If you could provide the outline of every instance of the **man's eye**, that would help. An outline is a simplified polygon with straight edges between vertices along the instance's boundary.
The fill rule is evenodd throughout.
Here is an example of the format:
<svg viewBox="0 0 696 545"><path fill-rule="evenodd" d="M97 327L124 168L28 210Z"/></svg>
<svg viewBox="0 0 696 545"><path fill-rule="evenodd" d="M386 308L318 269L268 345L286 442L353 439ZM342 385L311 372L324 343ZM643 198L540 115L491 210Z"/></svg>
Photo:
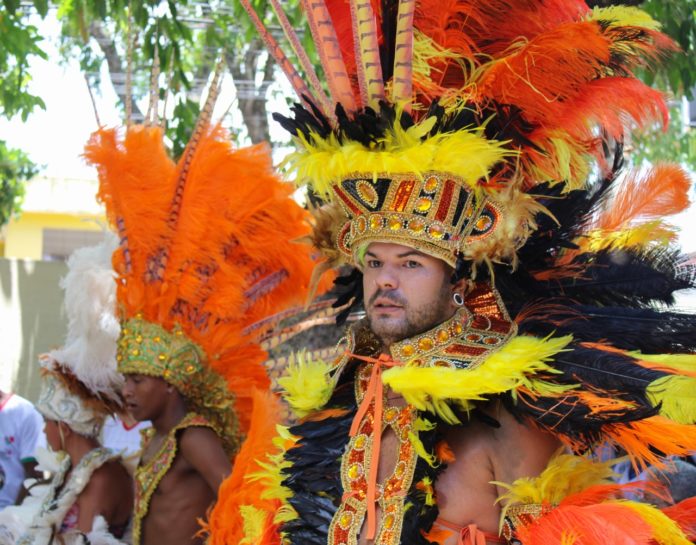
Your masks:
<svg viewBox="0 0 696 545"><path fill-rule="evenodd" d="M421 267L421 264L419 262L411 260L409 260L405 262L404 266L407 268L416 268Z"/></svg>
<svg viewBox="0 0 696 545"><path fill-rule="evenodd" d="M367 267L370 268L378 268L381 264L381 262L379 260L371 259L367 261Z"/></svg>

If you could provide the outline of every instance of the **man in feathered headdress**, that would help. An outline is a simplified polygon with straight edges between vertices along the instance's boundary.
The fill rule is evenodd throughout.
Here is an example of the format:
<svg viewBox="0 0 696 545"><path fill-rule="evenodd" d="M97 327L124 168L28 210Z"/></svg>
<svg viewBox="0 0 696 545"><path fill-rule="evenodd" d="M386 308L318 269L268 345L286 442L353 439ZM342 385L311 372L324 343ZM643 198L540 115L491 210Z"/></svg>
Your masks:
<svg viewBox="0 0 696 545"><path fill-rule="evenodd" d="M218 489L237 456L253 415L273 410L273 398L268 395L269 383L263 364L266 357L257 340L274 321L270 318L290 305L303 303L314 263L309 249L291 242L308 234L308 216L291 198L293 187L281 181L273 172L269 150L265 145L233 150L227 132L208 122L221 75L218 71L194 133L178 164L169 158L159 124L132 125L123 132L100 128L87 145L86 158L98 168L101 196L109 218L122 240L114 255L121 325L117 359L120 372L125 375L124 398L135 419L152 421L153 426L145 435L141 461L135 472L136 495L133 528L133 545L201 543L200 524L211 504L219 499Z"/></svg>
<svg viewBox="0 0 696 545"><path fill-rule="evenodd" d="M608 142L621 142L628 123L645 123L666 113L662 96L633 77L632 70L672 46L646 14L633 8L588 9L582 1L474 1L406 0L381 2L303 1L332 98L326 98L310 63L305 85L246 1L246 7L305 104L294 106L292 118L277 117L293 136L299 149L286 160L299 179L328 204L318 211L314 237L329 267L349 263L355 271L341 283L353 288L341 301L363 302L367 319L349 329L343 355L333 364L299 359L280 382L300 421L277 437L267 425L249 432L259 446L257 462L245 477L230 476L256 491L239 504L214 511L212 544L280 543L298 545L524 543L685 543L693 530L694 502L662 510L646 504L615 500L621 488L611 483L609 465L593 461L589 453L602 442L620 446L638 467L664 464L663 455L682 455L696 448L696 406L681 395L696 384L695 317L666 310L676 290L695 286L696 276L671 243L675 233L661 218L687 207L688 176L671 164L618 178L622 149L606 154ZM275 1L281 25L297 51L299 43ZM597 184L588 181L596 163L603 174Z"/></svg>

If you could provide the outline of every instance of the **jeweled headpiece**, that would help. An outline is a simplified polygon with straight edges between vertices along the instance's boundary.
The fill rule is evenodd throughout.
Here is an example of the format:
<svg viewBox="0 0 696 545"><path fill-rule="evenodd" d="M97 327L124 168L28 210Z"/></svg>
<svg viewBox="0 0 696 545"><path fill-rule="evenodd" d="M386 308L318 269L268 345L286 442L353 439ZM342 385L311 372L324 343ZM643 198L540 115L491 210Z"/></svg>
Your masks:
<svg viewBox="0 0 696 545"><path fill-rule="evenodd" d="M535 218L540 210L533 196L533 188L542 183L563 183L566 191L582 187L595 159L603 164L602 136L621 138L627 122L642 123L667 116L662 96L636 79L631 71L672 46L646 14L634 8L616 7L590 10L583 1L530 2L442 0L302 0L331 96L327 97L277 1L271 2L307 77L301 78L247 1L243 3L304 104L294 106L292 118L276 117L294 136L298 150L286 160L301 184L308 184L332 209L314 237L333 264L348 256L357 264L361 249L371 241L397 242L416 247L453 265L460 256L475 262L514 261L516 251L536 227Z"/></svg>
<svg viewBox="0 0 696 545"><path fill-rule="evenodd" d="M282 182L273 172L269 149L263 145L234 150L225 131L207 122L219 81L219 73L192 137L179 162L171 160L163 143L163 132L159 126L129 126L127 130L99 129L86 146L86 158L99 169L99 197L105 203L109 220L120 236L120 246L112 258L118 277L118 298L122 330L118 346L119 370L124 373L137 373L160 377L176 387L187 400L187 406L208 419L218 431L229 451L234 451L247 428L254 388L268 389L269 382L262 364L266 357L254 335L264 331L253 326L291 304L304 302L313 265L309 247L292 243L309 232L308 216L291 198L293 186Z"/></svg>

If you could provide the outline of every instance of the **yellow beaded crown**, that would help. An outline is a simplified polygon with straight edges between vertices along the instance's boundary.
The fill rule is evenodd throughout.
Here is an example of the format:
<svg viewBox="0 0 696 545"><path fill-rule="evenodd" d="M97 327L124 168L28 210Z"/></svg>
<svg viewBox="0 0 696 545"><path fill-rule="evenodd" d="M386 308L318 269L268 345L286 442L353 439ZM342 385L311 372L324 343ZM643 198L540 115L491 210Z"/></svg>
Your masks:
<svg viewBox="0 0 696 545"><path fill-rule="evenodd" d="M411 174L378 175L375 179L358 176L344 179L332 189L338 201L349 218L339 233L337 239L339 250L357 262L358 250L371 242L393 242L415 247L454 266L456 257L464 245L483 239L493 233L500 219L499 209L491 202L475 198L475 192L466 186L461 179L448 173L429 172L422 176Z"/></svg>

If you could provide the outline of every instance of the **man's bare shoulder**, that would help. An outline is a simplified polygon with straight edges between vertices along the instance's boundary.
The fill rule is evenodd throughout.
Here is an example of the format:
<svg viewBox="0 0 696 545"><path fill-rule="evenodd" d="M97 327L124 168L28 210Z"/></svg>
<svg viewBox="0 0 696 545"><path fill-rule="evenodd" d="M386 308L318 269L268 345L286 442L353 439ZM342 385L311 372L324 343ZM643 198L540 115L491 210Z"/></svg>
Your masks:
<svg viewBox="0 0 696 545"><path fill-rule="evenodd" d="M491 407L489 413L500 425L492 430L492 446L490 450L496 481L510 483L519 478L537 476L545 469L554 453L562 446L559 440L550 433L539 428L532 421L521 421L516 418L500 404Z"/></svg>
<svg viewBox="0 0 696 545"><path fill-rule="evenodd" d="M201 475L215 493L222 482L231 471L231 463L230 458L224 449L222 441L215 431L208 427L196 426L183 429L179 438L181 456Z"/></svg>

